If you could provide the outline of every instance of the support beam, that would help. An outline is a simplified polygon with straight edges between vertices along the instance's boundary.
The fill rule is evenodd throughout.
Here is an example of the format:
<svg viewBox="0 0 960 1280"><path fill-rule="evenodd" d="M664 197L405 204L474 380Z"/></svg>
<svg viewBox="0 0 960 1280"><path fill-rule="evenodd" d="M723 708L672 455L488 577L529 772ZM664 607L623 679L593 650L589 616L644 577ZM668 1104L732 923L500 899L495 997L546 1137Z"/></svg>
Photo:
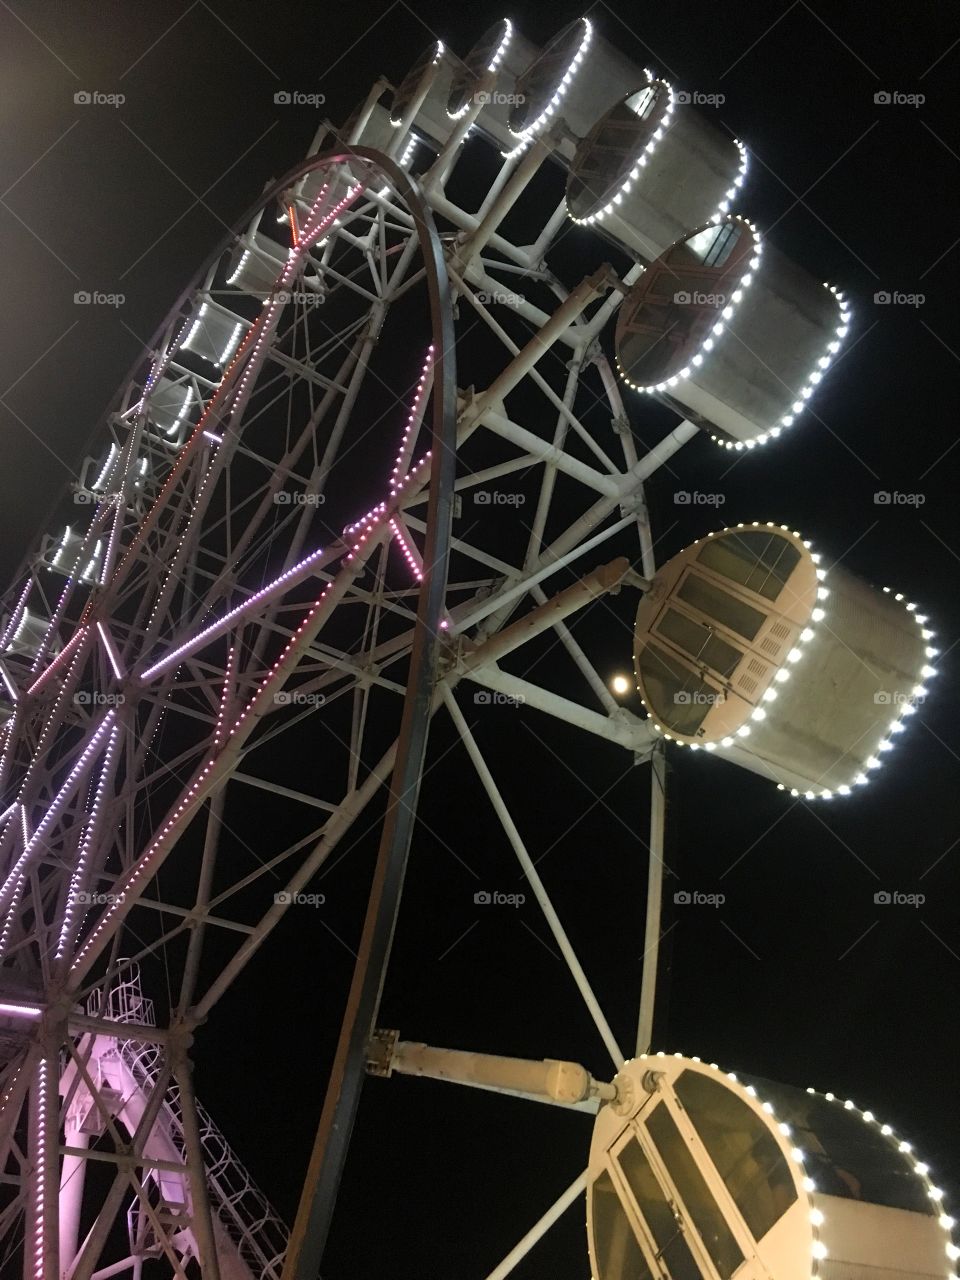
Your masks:
<svg viewBox="0 0 960 1280"><path fill-rule="evenodd" d="M444 703L451 716L490 800L518 859L590 1014L617 1070L621 1067L625 1059L550 899L475 739L449 687L444 684L441 688Z"/></svg>
<svg viewBox="0 0 960 1280"><path fill-rule="evenodd" d="M586 1189L588 1172L584 1171L562 1194L495 1269L487 1275L486 1280L504 1280Z"/></svg>
<svg viewBox="0 0 960 1280"><path fill-rule="evenodd" d="M443 251L433 220L417 189L396 165L379 162L382 170L404 197L416 220L424 260L427 265L435 358L432 434L432 475L422 581L391 795L384 822L357 961L327 1093L284 1266L284 1280L316 1280L345 1163L364 1078L366 1047L375 1023L390 956L414 826L439 661L441 625L444 616L452 522L457 440L455 346L452 299Z"/></svg>
<svg viewBox="0 0 960 1280"><path fill-rule="evenodd" d="M636 1051L638 1056L649 1052L652 1043L661 928L664 841L667 779L666 744L659 740L651 752L651 801L646 913L639 1016Z"/></svg>
<svg viewBox="0 0 960 1280"><path fill-rule="evenodd" d="M466 678L519 703L536 709L645 757L657 737L647 721L639 719L623 708L619 708L617 717L603 715L530 682L503 671L494 664L463 672Z"/></svg>
<svg viewBox="0 0 960 1280"><path fill-rule="evenodd" d="M617 1097L616 1085L595 1080L583 1066L577 1063L550 1059L539 1061L441 1048L396 1039L396 1033L376 1032L369 1049L368 1073L388 1077L394 1073L416 1076L477 1087L520 1093L571 1106L593 1099L612 1100Z"/></svg>

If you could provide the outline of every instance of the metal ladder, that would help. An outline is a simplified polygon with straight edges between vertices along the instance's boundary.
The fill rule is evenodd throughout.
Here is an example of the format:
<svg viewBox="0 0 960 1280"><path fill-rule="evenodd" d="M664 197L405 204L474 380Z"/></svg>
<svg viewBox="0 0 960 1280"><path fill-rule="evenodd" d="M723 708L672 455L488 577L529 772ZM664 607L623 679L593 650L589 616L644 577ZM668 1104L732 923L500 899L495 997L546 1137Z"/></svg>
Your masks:
<svg viewBox="0 0 960 1280"><path fill-rule="evenodd" d="M198 1102L197 1109L207 1186L218 1249L227 1244L252 1280L280 1280L289 1233L285 1224L261 1192L208 1113ZM108 990L105 1001L95 991L87 1005L89 1014L121 1023L128 1022L156 1026L153 1002L142 995L138 970L132 965L125 979ZM160 1053L158 1046L117 1037L117 1048L135 1081L146 1093L156 1086ZM185 1147L179 1089L170 1085L156 1123L165 1127L176 1148L184 1155Z"/></svg>

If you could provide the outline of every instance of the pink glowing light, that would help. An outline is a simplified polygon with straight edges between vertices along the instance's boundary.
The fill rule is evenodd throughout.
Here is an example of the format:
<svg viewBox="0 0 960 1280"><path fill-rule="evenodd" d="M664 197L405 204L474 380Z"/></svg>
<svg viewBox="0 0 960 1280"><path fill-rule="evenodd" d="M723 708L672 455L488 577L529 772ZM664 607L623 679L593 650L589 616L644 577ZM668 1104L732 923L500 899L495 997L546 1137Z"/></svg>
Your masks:
<svg viewBox="0 0 960 1280"><path fill-rule="evenodd" d="M232 645L229 649L225 670L225 676L213 739L214 746L218 748L223 738L223 733L235 674L236 660L236 648Z"/></svg>
<svg viewBox="0 0 960 1280"><path fill-rule="evenodd" d="M23 1005L0 1002L0 1014L15 1017L22 1017L32 1019L42 1017L43 1009L33 1006Z"/></svg>
<svg viewBox="0 0 960 1280"><path fill-rule="evenodd" d="M80 626L57 656L40 676L27 690L28 694L32 695L38 692L44 687L56 670L64 664L67 658L79 645L87 630L86 626Z"/></svg>
<svg viewBox="0 0 960 1280"><path fill-rule="evenodd" d="M18 627L33 582L32 578L28 576L20 597L0 640L0 651L4 651Z"/></svg>
<svg viewBox="0 0 960 1280"><path fill-rule="evenodd" d="M390 527L413 575L418 582L422 582L423 578L422 564L419 555L405 536L396 517L389 520Z"/></svg>
<svg viewBox="0 0 960 1280"><path fill-rule="evenodd" d="M0 901L5 903L16 890L18 885L24 879L24 873L33 853L43 842L46 835L73 793L76 784L98 748L101 740L112 725L117 713L111 708L101 722L47 810L34 834L25 844L24 850L7 877L0 894Z"/></svg>
<svg viewBox="0 0 960 1280"><path fill-rule="evenodd" d="M48 1060L45 1056L39 1061L37 1081L38 1104L35 1121L36 1158L31 1172L34 1219L32 1232L33 1244L33 1267L36 1280L43 1280L47 1272L46 1261L46 1241L47 1179L49 1175L47 1146L54 1092L51 1087L52 1075Z"/></svg>
<svg viewBox="0 0 960 1280"><path fill-rule="evenodd" d="M406 478L409 473L413 449L417 434L420 428L432 385L434 362L434 348L432 343L428 348L426 357L417 386L407 423L404 430L390 483L391 493L396 494L398 487Z"/></svg>
<svg viewBox="0 0 960 1280"><path fill-rule="evenodd" d="M195 451L196 443L204 434L212 414L219 413L219 407L227 392L229 378L237 365L244 365L230 408L230 419L236 419L245 405L247 390L255 373L259 370L261 353L279 318L281 306L278 296L274 296L265 306L240 345L211 399L205 408L193 433L186 443L157 500L127 551L120 565L121 569L140 546L162 500L187 459ZM319 207L327 189L326 185L318 195L297 245L290 249L288 259L274 286L274 295L283 294L302 264L312 243L346 206L354 201L362 189L359 185L349 189L345 197L324 216L319 217ZM212 468L204 477L187 525L188 531L197 512L203 510L202 497L212 473ZM148 622L148 629L163 596L162 592ZM320 220L313 226L315 217Z"/></svg>
<svg viewBox="0 0 960 1280"><path fill-rule="evenodd" d="M97 630L100 635L103 645L114 674L118 680L122 680L123 674L119 664L119 659L106 628L102 622L98 621L96 625Z"/></svg>
<svg viewBox="0 0 960 1280"><path fill-rule="evenodd" d="M321 548L306 557L272 582L255 593L222 617L186 641L142 672L140 679L145 683L190 653L195 651L227 629L238 619L256 611L257 605L287 587L300 578L326 554L325 549Z"/></svg>
<svg viewBox="0 0 960 1280"><path fill-rule="evenodd" d="M10 696L12 702L16 703L18 700L18 693L16 688L10 679L6 669L0 665L0 676Z"/></svg>
<svg viewBox="0 0 960 1280"><path fill-rule="evenodd" d="M412 478L416 477L431 455L429 450L411 471L410 466L413 449L420 429L432 386L435 350L432 343L428 348L390 479L390 497L395 500L405 492ZM387 521L417 582L423 581L422 561L410 537L404 535L396 518L392 517ZM383 519L387 510L387 502L382 502L344 530L345 537L360 532L365 534Z"/></svg>
<svg viewBox="0 0 960 1280"><path fill-rule="evenodd" d="M74 934L76 921L79 914L79 894L86 880L89 860L99 829L105 794L112 775L120 737L120 726L115 724L111 731L90 813L78 853L77 864L71 879L56 955L57 960L62 959Z"/></svg>
<svg viewBox="0 0 960 1280"><path fill-rule="evenodd" d="M153 866L163 849L167 837L188 808L193 805L203 783L215 764L215 758L211 757L157 836L128 876L124 887L115 889L112 902L78 953L71 967L71 974L82 967L115 917L126 905L140 884L150 878Z"/></svg>

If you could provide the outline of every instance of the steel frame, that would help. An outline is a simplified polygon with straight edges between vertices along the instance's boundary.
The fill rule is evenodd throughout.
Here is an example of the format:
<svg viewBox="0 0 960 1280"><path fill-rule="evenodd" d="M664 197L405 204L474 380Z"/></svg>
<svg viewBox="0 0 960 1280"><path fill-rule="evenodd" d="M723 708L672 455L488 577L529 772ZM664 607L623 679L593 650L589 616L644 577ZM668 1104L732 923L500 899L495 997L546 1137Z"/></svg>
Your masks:
<svg viewBox="0 0 960 1280"><path fill-rule="evenodd" d="M46 534L11 593L0 661L12 701L0 763L6 809L0 820L3 999L16 1008L3 1037L0 1238L31 1280L141 1274L146 1239L177 1275L196 1256L206 1276L218 1277L218 1247L187 1053L193 1034L390 780L401 754L400 714L420 698L422 716L450 715L616 1068L624 1058L503 796L456 700L461 679L524 700L550 716L621 745L637 763L650 757L653 738L645 723L619 706L567 623L577 611L630 581L624 570L590 574L596 557L629 535L646 578L656 567L643 483L697 432L686 422L642 455L597 336L629 283L606 267L567 291L543 262L564 221L560 204L530 249L518 248L496 229L549 154L550 137L504 165L477 214L458 209L444 193L478 109L471 109L417 185L388 160L358 148L307 161L269 190L185 293L109 416L79 492L91 520L77 542ZM367 380L377 380L377 343L392 310L440 277L415 265L427 211L451 229L446 259L461 312L458 346L481 324L502 347L502 365L484 390L458 396L455 455L443 456L460 495L505 476L536 475L535 515L508 562L471 530L451 540L451 579L428 610L416 578L438 583L437 454L416 459L428 397L442 422L441 382L453 393L450 335L437 328L391 486L384 475L384 501L322 549L313 542L317 512L376 428L356 409ZM228 873L219 851L238 799L250 791L298 815L305 833L242 874ZM118 1127L119 1103L89 1072L84 1056L92 1043L130 1044L140 1034L154 1046L157 1073L134 1132ZM192 1196L187 1232L157 1209L156 1188L164 1167L149 1146L174 1079L182 1102L183 1161ZM501 669L498 661L548 629L592 690L597 706L587 706ZM226 284L238 250L258 242L281 207L295 235L287 260L256 311L244 289ZM155 962L173 963L180 986L154 1025L110 1016L110 996ZM223 371L205 369L182 345L204 302L243 319L247 334ZM272 749L310 734L328 744L332 773L311 790L281 782L271 768ZM114 1153L65 1138L72 1079L83 1079ZM76 1242L85 1165L113 1158L118 1172L84 1242ZM443 610L441 676L435 687L415 655L418 598L421 635L429 633L429 610ZM581 1176L490 1276L504 1277L583 1188ZM527 280L557 300L551 312L523 300L484 301L477 291L502 285ZM211 928L238 942L230 959L214 973L204 967L204 938ZM505 402L522 385L540 394L543 415L518 423ZM277 875L283 888L254 918L241 906L247 889ZM583 378L596 368L613 428L602 436L587 420L598 398ZM137 1229L118 1256L111 1233L132 1188ZM65 1228L56 1216L61 1159L76 1186ZM397 724L398 739L375 755L367 743L370 722ZM656 903L662 813L654 816L650 903ZM653 1010L647 966L639 1038L645 1049ZM157 407L173 386L188 399L177 416ZM322 168L330 179L317 198L304 196L305 182ZM178 894L161 890L157 873L174 860ZM322 320L332 300L345 314L332 332ZM31 1238L20 1246L18 1225L27 1206ZM575 497L555 498L558 477L575 486ZM309 302L318 279L328 296L323 309ZM26 644L30 619L43 622L32 650ZM657 911L648 920L648 947L657 935ZM556 594L572 572L581 582ZM258 1274L279 1276L277 1259ZM74 1069L60 1076L61 1051ZM394 190L379 189L386 169Z"/></svg>

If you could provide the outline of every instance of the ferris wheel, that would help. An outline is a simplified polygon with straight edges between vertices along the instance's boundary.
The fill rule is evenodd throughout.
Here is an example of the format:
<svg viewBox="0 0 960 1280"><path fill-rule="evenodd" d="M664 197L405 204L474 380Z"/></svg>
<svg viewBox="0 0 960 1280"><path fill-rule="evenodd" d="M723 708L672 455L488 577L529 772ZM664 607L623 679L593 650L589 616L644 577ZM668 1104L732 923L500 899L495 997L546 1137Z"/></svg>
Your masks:
<svg viewBox="0 0 960 1280"><path fill-rule="evenodd" d="M537 49L504 19L461 58L434 41L396 88L379 80L342 126L323 125L305 162L267 190L190 284L106 417L98 447L8 594L0 650L3 709L0 817L0 1258L30 1280L166 1275L293 1280L316 1275L364 1075L425 1074L597 1112L593 1145L566 1192L489 1276L506 1276L586 1189L591 1263L596 1280L726 1280L787 1275L952 1276L956 1251L938 1187L901 1137L854 1107L826 1099L650 1052L659 929L665 750L706 750L812 802L838 803L882 767L934 673L934 634L922 609L897 591L868 587L797 531L768 520L714 531L658 567L644 483L700 435L760 467L783 431L798 430L852 323L844 295L783 255L737 207L749 170L747 147L711 124L663 78L626 58L584 17ZM505 835L610 1060L609 1081L571 1062L532 1063L405 1042L377 1020L434 717L447 717ZM203 1053L202 1024L360 824L377 822L381 839L358 958L305 1192L292 1237L193 1092L190 1052ZM468 695L516 702L574 730L586 753L599 739L650 768L652 808L645 964L635 1045L618 1041L536 864L534 844L462 710ZM624 592L636 596L633 651L644 716L621 704L578 619ZM566 655L571 679L551 688L524 675L523 653L546 636ZM595 240L596 268L574 280L549 264L572 223ZM479 205L465 210L451 193L480 150L499 163ZM225 854L226 833L296 832L251 861ZM655 402L676 424L650 448L634 429Z"/></svg>

